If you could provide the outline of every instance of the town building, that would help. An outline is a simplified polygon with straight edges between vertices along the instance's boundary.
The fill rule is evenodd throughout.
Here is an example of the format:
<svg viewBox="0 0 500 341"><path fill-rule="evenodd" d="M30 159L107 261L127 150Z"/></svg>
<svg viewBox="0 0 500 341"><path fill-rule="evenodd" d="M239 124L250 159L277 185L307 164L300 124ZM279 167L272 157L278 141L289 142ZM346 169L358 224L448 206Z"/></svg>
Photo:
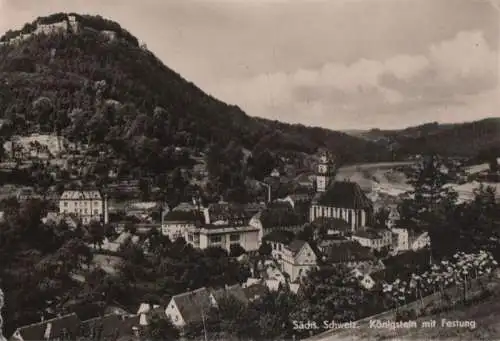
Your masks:
<svg viewBox="0 0 500 341"><path fill-rule="evenodd" d="M373 262L376 258L373 254L371 249L363 246L356 241L349 241L347 242L339 243L327 248L323 251L322 259L325 264L334 265L341 264L353 268L363 263L369 262Z"/></svg>
<svg viewBox="0 0 500 341"><path fill-rule="evenodd" d="M274 259L279 260L282 253L286 246L292 242L295 237L294 232L277 230L271 232L263 237L263 242L268 243L271 247L271 255Z"/></svg>
<svg viewBox="0 0 500 341"><path fill-rule="evenodd" d="M253 251L258 250L260 244L259 235L259 230L256 228L248 225L244 226L216 225L214 224L205 224L198 227L190 227L186 229L185 236L186 242L196 248L203 249L211 247L219 247L224 249L229 252L233 246L239 245L247 251Z"/></svg>
<svg viewBox="0 0 500 341"><path fill-rule="evenodd" d="M223 288L212 290L210 290L210 298L213 306L219 308L222 301L226 299L231 298L245 305L248 303L248 299L241 285L235 284L236 285L227 286L227 285Z"/></svg>
<svg viewBox="0 0 500 341"><path fill-rule="evenodd" d="M336 172L335 165L328 153L324 153L320 158L317 171L316 180L316 194L310 206L309 221L313 222L316 218L321 217L339 218L348 222L354 232L360 228L369 225L373 219L373 207L371 202L357 183L349 181L334 181Z"/></svg>
<svg viewBox="0 0 500 341"><path fill-rule="evenodd" d="M289 202L272 202L267 208L253 216L250 221L249 225L258 229L259 231L259 240L261 241L265 236L273 231L288 231L296 233L302 230L303 226L306 221L292 207Z"/></svg>
<svg viewBox="0 0 500 341"><path fill-rule="evenodd" d="M393 234L393 242L392 251L396 253L408 251L409 250L410 236L408 229L402 228L392 228L391 230Z"/></svg>
<svg viewBox="0 0 500 341"><path fill-rule="evenodd" d="M289 275L290 279L290 282L300 281L301 278L307 275L307 273L313 269L317 268L317 257L314 251L311 247L308 242L301 240L294 240L282 250L280 263L282 271Z"/></svg>
<svg viewBox="0 0 500 341"><path fill-rule="evenodd" d="M387 229L366 229L368 230L359 231L352 235L352 240L359 242L363 246L379 251L385 248L390 249L392 245L393 240L391 231Z"/></svg>
<svg viewBox="0 0 500 341"><path fill-rule="evenodd" d="M192 210L177 210L173 210L162 214L162 219L161 228L163 236L168 236L171 241L174 241L179 238L184 238L188 230L193 229L200 225L204 222L204 218L203 214L199 211L194 209Z"/></svg>
<svg viewBox="0 0 500 341"><path fill-rule="evenodd" d="M106 195L102 195L98 190L68 190L63 192L59 200L59 213L65 215L73 215L81 220L82 224L87 225L94 221L99 221L108 224L108 204Z"/></svg>
<svg viewBox="0 0 500 341"><path fill-rule="evenodd" d="M165 310L165 314L172 322L176 326L180 328L185 327L186 325L191 323L202 322L206 319L209 312L214 306L214 302L212 301L210 292L207 288L203 287L198 289L173 296Z"/></svg>
<svg viewBox="0 0 500 341"><path fill-rule="evenodd" d="M338 218L347 222L351 227L352 232L355 232L361 228L369 225L373 218L373 213L372 204L361 189L357 183L346 181L341 182L337 181L332 184L325 192L320 192L315 198L311 206L309 218L312 223L318 217Z"/></svg>

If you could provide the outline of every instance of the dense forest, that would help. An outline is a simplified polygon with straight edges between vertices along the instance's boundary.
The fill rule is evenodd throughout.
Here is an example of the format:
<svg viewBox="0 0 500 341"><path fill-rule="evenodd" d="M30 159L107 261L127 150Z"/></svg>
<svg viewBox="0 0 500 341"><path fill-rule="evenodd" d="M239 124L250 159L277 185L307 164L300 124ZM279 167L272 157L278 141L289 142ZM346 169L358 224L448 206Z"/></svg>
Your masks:
<svg viewBox="0 0 500 341"><path fill-rule="evenodd" d="M227 145L230 141L251 151L268 149L275 152L314 153L317 149L326 147L343 158L346 162L390 160L394 157L385 147L339 132L250 117L237 107L223 103L208 95L165 65L117 23L95 16L73 14L82 27L79 31L47 35L37 34L16 45L0 46L0 114L15 133L24 133L29 131L56 132L75 140L93 145L104 144L111 147L118 157L139 151L157 156L167 146L184 146L203 151L212 144ZM4 41L18 35L33 32L37 25L58 22L67 18L67 14L60 13L37 19L20 30L8 32L0 39ZM98 32L104 30L116 31L118 39L110 39Z"/></svg>
<svg viewBox="0 0 500 341"><path fill-rule="evenodd" d="M477 157L480 161L484 161L488 159L490 155L500 156L499 150L500 142L500 118L488 118L482 120L471 122L455 124L440 124L436 122L421 125L400 130L385 130L375 129L365 132L356 133L355 135L371 141L377 141L381 145L390 146L400 154L405 155L437 153L441 155L448 156Z"/></svg>

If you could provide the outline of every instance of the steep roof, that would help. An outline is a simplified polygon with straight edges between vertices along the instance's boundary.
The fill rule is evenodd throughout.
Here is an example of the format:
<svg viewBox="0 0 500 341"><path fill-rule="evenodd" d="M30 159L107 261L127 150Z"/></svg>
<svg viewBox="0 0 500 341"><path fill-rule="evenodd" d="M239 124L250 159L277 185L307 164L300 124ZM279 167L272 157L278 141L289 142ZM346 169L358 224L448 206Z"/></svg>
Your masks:
<svg viewBox="0 0 500 341"><path fill-rule="evenodd" d="M210 292L204 287L195 290L174 296L172 298L180 312L183 319L186 323L197 322L202 321L202 308L205 313L211 307Z"/></svg>
<svg viewBox="0 0 500 341"><path fill-rule="evenodd" d="M352 241L348 242L336 244L327 248L326 255L326 261L333 263L356 262L365 261L375 259L370 249L362 246L356 242Z"/></svg>
<svg viewBox="0 0 500 341"><path fill-rule="evenodd" d="M376 231L372 230L366 230L364 231L359 231L354 234L354 236L373 240L374 239L380 239L382 238L381 234Z"/></svg>
<svg viewBox="0 0 500 341"><path fill-rule="evenodd" d="M232 204L228 203L218 203L216 204L210 204L208 208L208 212L211 222L220 221L228 221L232 225L243 225L248 223L254 213L247 211L245 205Z"/></svg>
<svg viewBox="0 0 500 341"><path fill-rule="evenodd" d="M68 190L63 192L60 199L63 200L102 200L102 197L100 192L96 190Z"/></svg>
<svg viewBox="0 0 500 341"><path fill-rule="evenodd" d="M329 230L335 230L347 232L350 232L352 229L348 222L344 220L339 218L323 217L317 217L312 223L314 226L319 227L324 227L328 229Z"/></svg>
<svg viewBox="0 0 500 341"><path fill-rule="evenodd" d="M306 241L300 240L294 240L286 247L293 253L291 254L296 255L307 243Z"/></svg>
<svg viewBox="0 0 500 341"><path fill-rule="evenodd" d="M276 227L283 227L296 226L304 223L303 219L298 213L293 210L289 203L273 203L273 207L270 207L262 211L260 215L260 221L264 229L268 229Z"/></svg>
<svg viewBox="0 0 500 341"><path fill-rule="evenodd" d="M139 326L139 317L135 315L133 316L127 316L115 314L110 314L103 316L90 319L82 322L81 325L81 336L87 336L85 337L93 336L94 339L100 339L114 338L122 336L133 335L133 327Z"/></svg>
<svg viewBox="0 0 500 341"><path fill-rule="evenodd" d="M232 297L233 298L242 303L247 304L248 300L242 287L238 284L234 285L228 287L215 290L212 293L216 302L218 302L228 296Z"/></svg>
<svg viewBox="0 0 500 341"><path fill-rule="evenodd" d="M305 193L294 193L287 196L295 203L308 203L312 201L313 197L313 195Z"/></svg>
<svg viewBox="0 0 500 341"><path fill-rule="evenodd" d="M163 218L165 222L179 221L188 222L192 222L203 221L203 216L200 211L194 210L189 211L185 210L172 210L165 214Z"/></svg>
<svg viewBox="0 0 500 341"><path fill-rule="evenodd" d="M344 181L343 182L337 181L332 184L327 190L327 191L321 194L317 200L318 204L331 207L353 209L367 209L372 207L372 204L358 184L354 182Z"/></svg>
<svg viewBox="0 0 500 341"><path fill-rule="evenodd" d="M12 340L18 339L18 335L25 341L31 341L46 340L48 335L50 339L61 338L65 334L68 339L76 338L79 332L80 322L78 316L74 313L44 321L19 328L16 330L11 339Z"/></svg>
<svg viewBox="0 0 500 341"><path fill-rule="evenodd" d="M276 242L281 243L287 245L293 240L295 236L293 232L288 231L284 231L277 230L273 231L263 237L263 240L270 242Z"/></svg>

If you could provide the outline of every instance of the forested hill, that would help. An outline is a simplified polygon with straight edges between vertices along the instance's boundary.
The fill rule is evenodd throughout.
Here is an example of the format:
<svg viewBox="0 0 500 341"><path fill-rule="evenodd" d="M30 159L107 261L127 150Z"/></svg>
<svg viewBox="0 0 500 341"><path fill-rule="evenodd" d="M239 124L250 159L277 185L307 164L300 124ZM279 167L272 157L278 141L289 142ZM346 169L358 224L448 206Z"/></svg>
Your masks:
<svg viewBox="0 0 500 341"><path fill-rule="evenodd" d="M261 148L284 151L313 153L320 147L328 147L334 152L345 156L346 161L371 161L386 160L392 157L386 147L342 133L318 128L312 128L250 117L233 105L228 105L208 95L165 65L117 23L98 16L59 13L47 17L39 18L17 31L9 31L0 40L4 43L0 48L0 114L16 132L37 131L56 131L72 139L79 139L90 144L106 144L121 153L148 150L155 154L169 145L204 148L213 143L227 144L230 140L250 150ZM65 33L45 34L36 30L41 26L67 21L70 15L75 17L78 23L78 31L70 27ZM6 44L11 39L18 39L16 43Z"/></svg>

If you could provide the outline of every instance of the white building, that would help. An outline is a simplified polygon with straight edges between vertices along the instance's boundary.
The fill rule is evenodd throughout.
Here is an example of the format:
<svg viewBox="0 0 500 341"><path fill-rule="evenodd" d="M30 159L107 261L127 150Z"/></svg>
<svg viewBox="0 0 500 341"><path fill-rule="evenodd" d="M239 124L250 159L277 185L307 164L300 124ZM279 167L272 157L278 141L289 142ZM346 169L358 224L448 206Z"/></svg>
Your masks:
<svg viewBox="0 0 500 341"><path fill-rule="evenodd" d="M65 214L77 216L85 226L92 221L100 221L108 224L108 208L107 197L102 195L98 190L66 190L61 196L59 202L59 213L65 215Z"/></svg>
<svg viewBox="0 0 500 341"><path fill-rule="evenodd" d="M162 233L164 236L168 236L171 241L173 241L179 238L184 238L188 230L200 225L203 221L203 216L200 211L194 210L187 211L183 210L173 210L163 215L162 220Z"/></svg>
<svg viewBox="0 0 500 341"><path fill-rule="evenodd" d="M212 302L210 292L204 287L199 289L173 296L165 310L166 315L176 327L185 327L188 323L202 322L208 315L210 309L214 307L214 302Z"/></svg>
<svg viewBox="0 0 500 341"><path fill-rule="evenodd" d="M251 226L233 226L223 225L207 224L199 227L190 227L186 229L185 236L186 242L196 248L205 249L209 247L220 247L230 252L232 245L239 245L247 251L253 251L258 250L260 242L259 237L259 230Z"/></svg>
<svg viewBox="0 0 500 341"><path fill-rule="evenodd" d="M307 241L295 240L285 247L281 253L281 259L278 263L282 266L282 271L286 273L290 276L290 281L293 282L299 281L302 277L306 276L308 272L317 267L317 256Z"/></svg>
<svg viewBox="0 0 500 341"><path fill-rule="evenodd" d="M391 230L394 235L393 244L393 251L397 253L402 252L408 251L409 249L409 240L410 242L409 234L408 230L403 228L392 228Z"/></svg>

